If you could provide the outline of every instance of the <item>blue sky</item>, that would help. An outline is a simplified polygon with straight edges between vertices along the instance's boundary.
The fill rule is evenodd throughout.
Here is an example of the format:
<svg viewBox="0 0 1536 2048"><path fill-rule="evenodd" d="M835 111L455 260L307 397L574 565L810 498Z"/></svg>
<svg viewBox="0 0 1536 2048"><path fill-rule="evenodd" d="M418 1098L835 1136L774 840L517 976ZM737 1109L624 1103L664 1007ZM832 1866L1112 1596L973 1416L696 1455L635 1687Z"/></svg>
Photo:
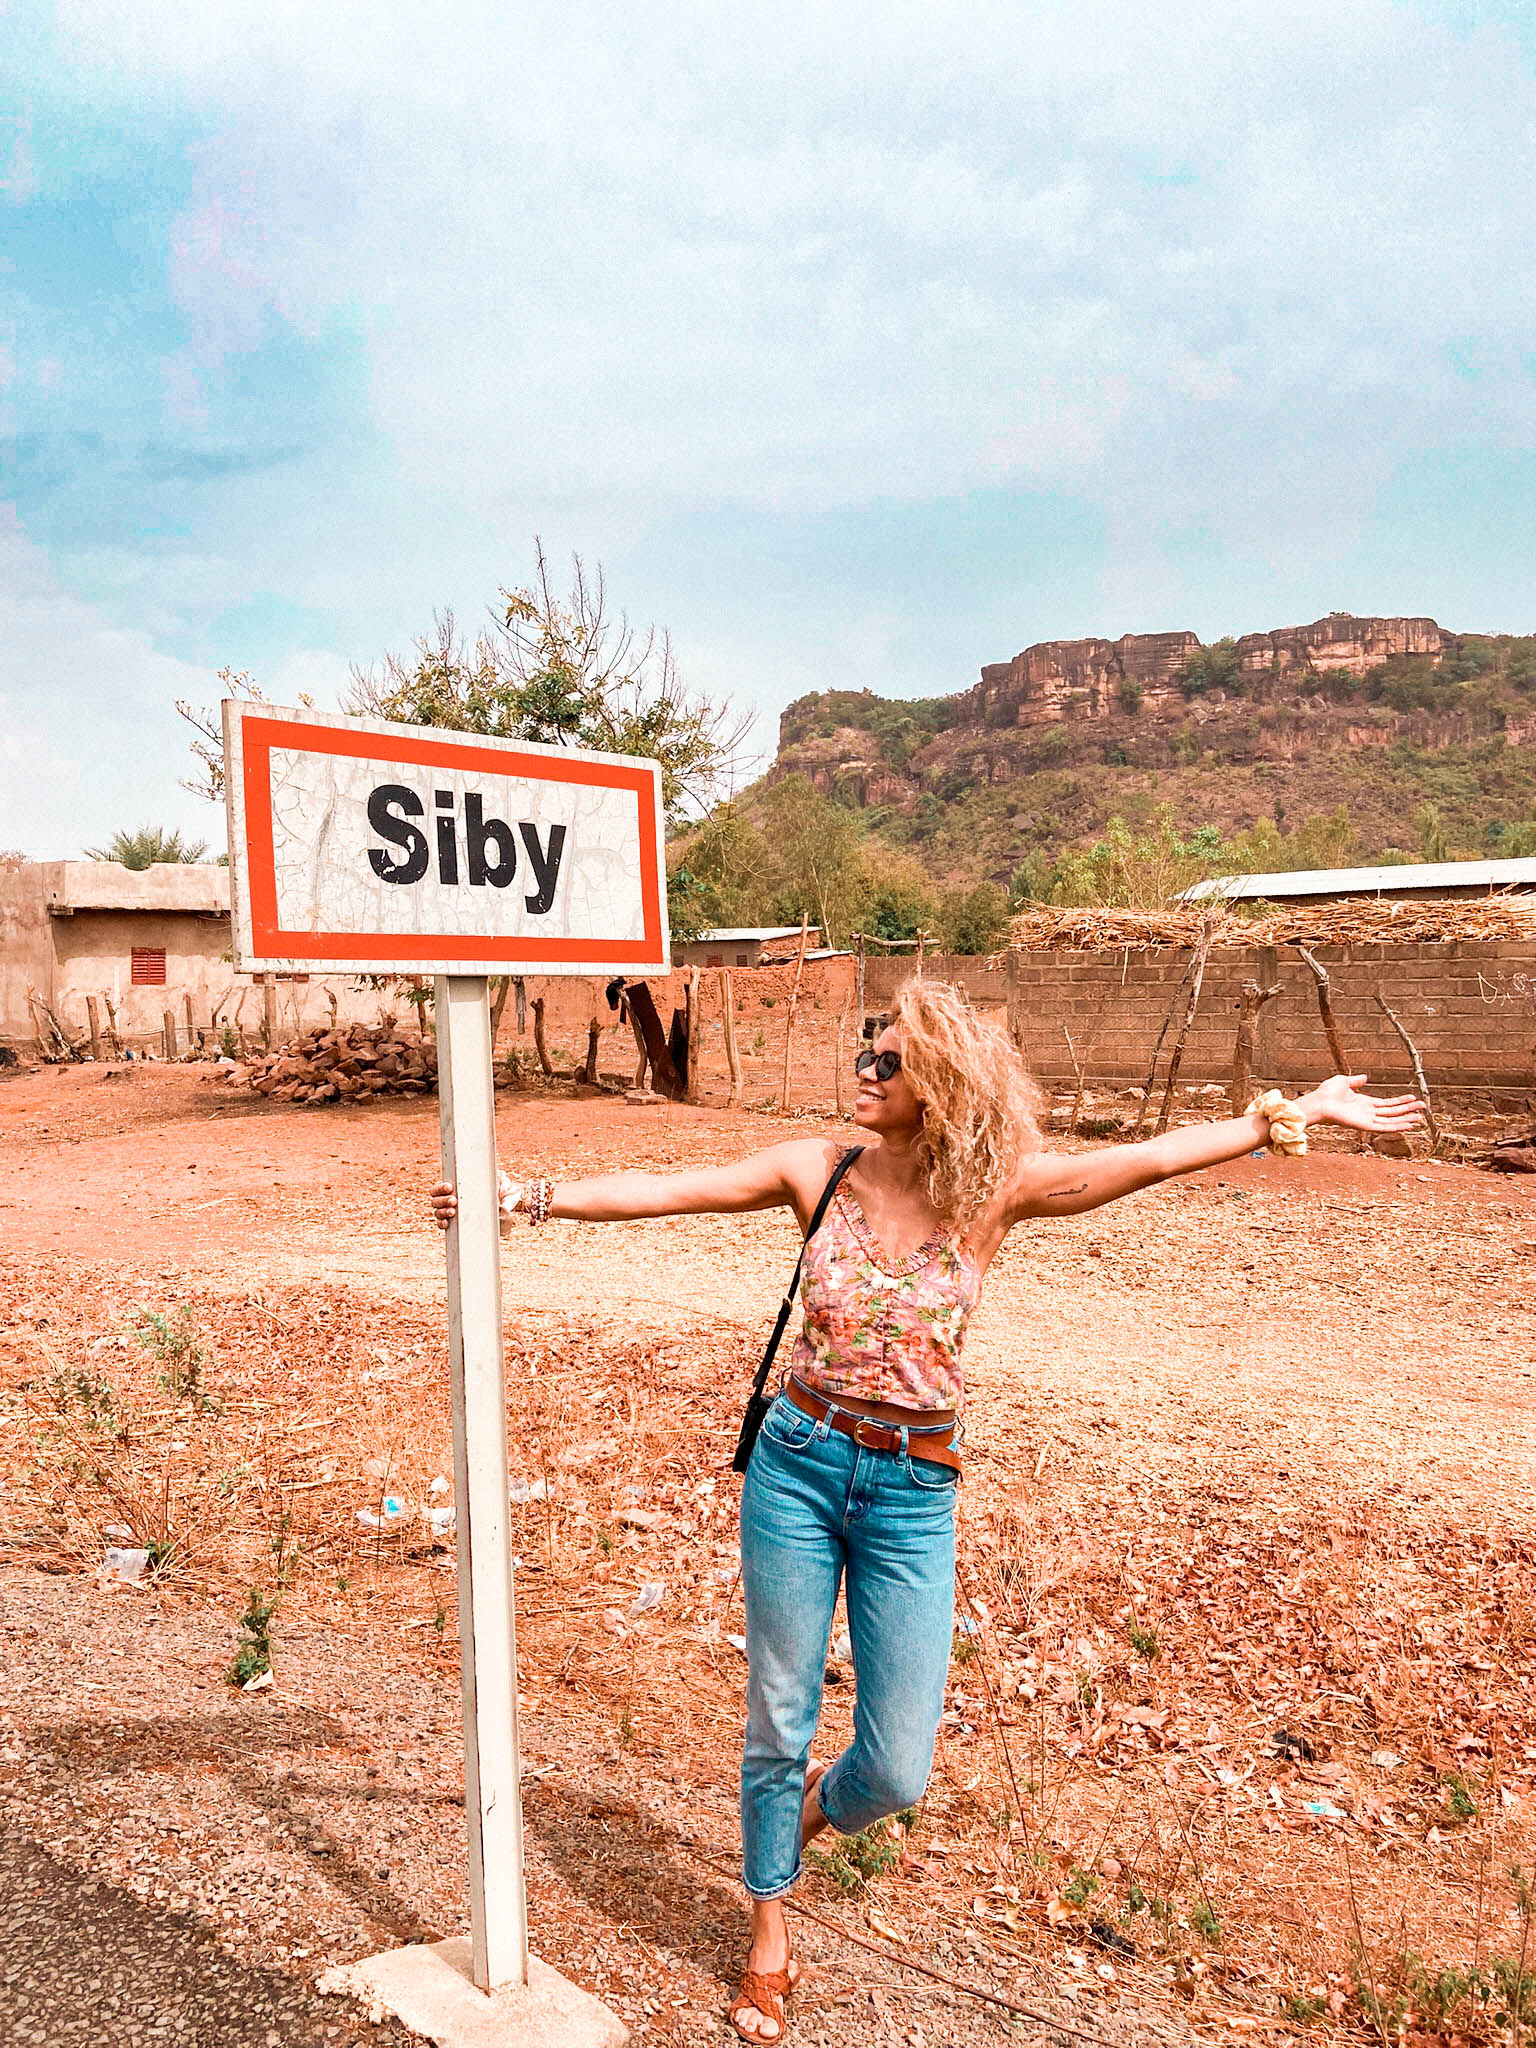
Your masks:
<svg viewBox="0 0 1536 2048"><path fill-rule="evenodd" d="M404 646L447 606L466 622L531 567L532 539L603 562L616 601L671 628L688 679L758 707L761 746L790 697L826 685L931 695L1040 637L1190 627L1207 637L1351 610L1430 612L1452 628L1536 630L1536 16L1524 0L1372 0L1172 5L1092 0L668 8L334 5L146 10L137 0L79 0L0 16L0 844L55 857L149 819L222 840L222 818L177 788L187 764L173 700L214 701L220 666L249 669L273 697L334 699L350 667Z"/></svg>

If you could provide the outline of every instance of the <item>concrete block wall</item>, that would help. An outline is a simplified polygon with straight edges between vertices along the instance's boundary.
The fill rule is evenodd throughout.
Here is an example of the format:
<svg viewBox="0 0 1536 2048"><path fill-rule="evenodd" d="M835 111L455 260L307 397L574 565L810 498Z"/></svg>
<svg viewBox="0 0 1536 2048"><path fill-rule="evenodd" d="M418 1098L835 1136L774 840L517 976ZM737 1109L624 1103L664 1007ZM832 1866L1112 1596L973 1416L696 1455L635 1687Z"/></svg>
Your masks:
<svg viewBox="0 0 1536 2048"><path fill-rule="evenodd" d="M1417 1044L1431 1088L1536 1089L1536 948L1527 943L1466 943L1312 948L1330 978L1332 1002L1343 1047L1352 1063L1379 1084L1412 1084L1409 1057L1374 998L1381 994ZM1074 1074L1067 1034L1091 1084L1126 1088L1144 1081L1159 1030L1173 1008L1189 957L1181 951L1013 953L1005 969L962 958L934 958L924 972L957 980L981 1003L1007 1002L1024 1055L1042 1081L1067 1081ZM1230 1074L1240 987L1248 979L1283 990L1261 1013L1255 1046L1255 1078L1282 1086L1305 1085L1333 1069L1311 974L1293 947L1218 949L1208 961L1198 1012L1186 1040L1180 1079L1193 1083L1225 1082ZM871 960L866 971L866 1007L881 1009L912 971L910 962ZM1165 1054L1184 1012L1180 998Z"/></svg>

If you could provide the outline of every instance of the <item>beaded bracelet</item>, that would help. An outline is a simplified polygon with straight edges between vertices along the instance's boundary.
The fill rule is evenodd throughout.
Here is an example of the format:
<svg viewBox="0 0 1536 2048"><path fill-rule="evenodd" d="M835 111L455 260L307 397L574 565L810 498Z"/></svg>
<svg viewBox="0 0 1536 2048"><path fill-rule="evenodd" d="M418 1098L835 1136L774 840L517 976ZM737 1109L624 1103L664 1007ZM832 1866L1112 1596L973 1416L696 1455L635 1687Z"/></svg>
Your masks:
<svg viewBox="0 0 1536 2048"><path fill-rule="evenodd" d="M1257 1113L1265 1116L1269 1124L1269 1149L1280 1156L1301 1157L1307 1154L1306 1119L1298 1104L1284 1096L1282 1090L1271 1088L1254 1097L1247 1107L1245 1114Z"/></svg>
<svg viewBox="0 0 1536 2048"><path fill-rule="evenodd" d="M519 1185L502 1174L498 1176L498 1211L505 1227L518 1214L525 1215L530 1227L536 1227L549 1219L552 1199L552 1182L547 1178L535 1178Z"/></svg>

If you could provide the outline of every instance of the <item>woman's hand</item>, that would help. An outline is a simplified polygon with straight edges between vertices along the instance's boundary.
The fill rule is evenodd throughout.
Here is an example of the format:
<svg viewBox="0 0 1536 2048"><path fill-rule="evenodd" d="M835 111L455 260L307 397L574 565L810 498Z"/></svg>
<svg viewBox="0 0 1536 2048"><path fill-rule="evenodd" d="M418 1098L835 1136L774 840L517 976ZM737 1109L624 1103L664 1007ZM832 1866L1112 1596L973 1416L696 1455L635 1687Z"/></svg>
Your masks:
<svg viewBox="0 0 1536 2048"><path fill-rule="evenodd" d="M1362 1094L1367 1075L1335 1075L1298 1099L1308 1123L1327 1122L1371 1132L1399 1133L1419 1128L1424 1122L1424 1104L1412 1094L1381 1099Z"/></svg>
<svg viewBox="0 0 1536 2048"><path fill-rule="evenodd" d="M510 1233L513 1215L522 1208L522 1199L516 1185L504 1171L497 1169L497 1196L500 1233L504 1238ZM452 1182L444 1180L435 1184L430 1191L429 1199L433 1217L440 1230L446 1231L457 1216L456 1190Z"/></svg>

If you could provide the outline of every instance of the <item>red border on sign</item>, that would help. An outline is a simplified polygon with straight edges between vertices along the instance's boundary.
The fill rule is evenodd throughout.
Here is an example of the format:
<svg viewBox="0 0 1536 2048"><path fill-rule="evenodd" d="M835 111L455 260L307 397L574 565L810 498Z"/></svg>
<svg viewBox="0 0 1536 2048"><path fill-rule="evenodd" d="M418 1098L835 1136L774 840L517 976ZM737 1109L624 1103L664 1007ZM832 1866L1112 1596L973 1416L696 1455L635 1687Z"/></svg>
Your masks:
<svg viewBox="0 0 1536 2048"><path fill-rule="evenodd" d="M241 723L244 796L252 945L257 957L418 960L424 965L445 961L499 958L567 964L649 963L661 956L660 871L656 826L654 773L648 769L393 734L384 734L247 715ZM274 747L428 767L473 768L489 773L631 791L637 800L644 934L641 940L545 938L534 935L490 937L484 935L290 931L278 925L270 758Z"/></svg>

